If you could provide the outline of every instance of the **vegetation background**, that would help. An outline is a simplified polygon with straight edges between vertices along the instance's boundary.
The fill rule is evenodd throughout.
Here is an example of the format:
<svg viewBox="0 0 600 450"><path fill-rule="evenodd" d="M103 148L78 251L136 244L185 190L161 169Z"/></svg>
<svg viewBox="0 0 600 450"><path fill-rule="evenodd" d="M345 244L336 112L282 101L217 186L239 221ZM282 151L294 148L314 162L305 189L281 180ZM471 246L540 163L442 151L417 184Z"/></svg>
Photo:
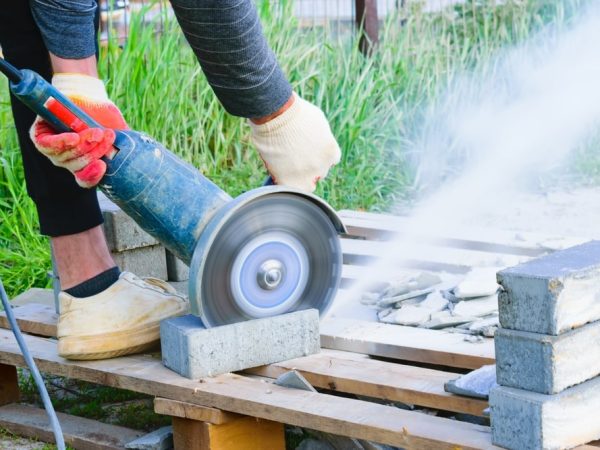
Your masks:
<svg viewBox="0 0 600 450"><path fill-rule="evenodd" d="M324 109L343 152L343 160L319 186L317 193L338 209L384 210L395 204L417 198L420 188L416 175L416 156L410 146L411 131L417 129L422 113L455 77L467 71L486 70L501 49L520 43L546 26L566 27L585 0L508 0L500 3L492 0L470 0L434 13L424 12L423 4L413 2L387 17L381 29L381 43L371 57L365 57L359 50L355 33L335 32L327 27L301 27L292 12L292 1L258 2L265 32L283 67L298 93ZM192 53L173 19L167 19L162 33L156 35L153 27L144 25L139 14L133 18L127 42L123 45L111 40L101 51L100 68L111 98L121 109L131 128L147 132L190 163L233 196L261 184L266 173L250 142L249 129L244 120L226 114L209 87ZM1 83L0 92L0 275L11 297L33 286L50 286L46 274L50 267L48 240L39 235L35 207L27 196L6 83ZM600 153L592 146L581 151L574 160L571 169L582 180L595 181L600 171Z"/></svg>

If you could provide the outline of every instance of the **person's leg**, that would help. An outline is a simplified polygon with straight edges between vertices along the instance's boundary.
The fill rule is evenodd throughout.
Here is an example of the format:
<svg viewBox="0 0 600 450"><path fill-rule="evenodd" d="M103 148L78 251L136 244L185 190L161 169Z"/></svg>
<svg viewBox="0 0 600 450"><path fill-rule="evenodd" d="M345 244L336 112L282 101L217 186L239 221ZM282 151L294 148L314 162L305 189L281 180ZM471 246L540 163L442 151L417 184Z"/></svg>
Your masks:
<svg viewBox="0 0 600 450"><path fill-rule="evenodd" d="M102 219L95 191L80 188L68 171L56 167L43 155L36 150L29 136L29 130L35 118L35 114L20 102L11 96L11 103L25 170L28 192L37 207L42 234L50 235L62 289L69 289L115 266L109 252L100 226ZM35 71L49 81L53 75L48 53L30 11L28 2L16 2L9 8L0 8L0 44L6 59L19 68L27 68Z"/></svg>

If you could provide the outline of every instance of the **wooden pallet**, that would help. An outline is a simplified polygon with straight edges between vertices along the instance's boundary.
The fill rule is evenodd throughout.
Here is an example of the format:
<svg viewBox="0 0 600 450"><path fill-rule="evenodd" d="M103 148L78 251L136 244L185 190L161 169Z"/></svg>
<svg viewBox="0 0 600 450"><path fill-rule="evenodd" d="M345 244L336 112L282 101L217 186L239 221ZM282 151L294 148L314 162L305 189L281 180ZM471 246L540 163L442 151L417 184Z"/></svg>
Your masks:
<svg viewBox="0 0 600 450"><path fill-rule="evenodd" d="M155 355L138 355L93 362L68 361L58 357L56 349L56 316L52 312L51 291L33 290L25 294L27 301L15 311L31 351L41 371L48 373L149 394L155 397L155 411L173 417L176 449L284 448L282 423L410 449L492 449L490 427L444 418L458 412L481 417L488 402L446 393L443 384L467 370L494 362L493 339L476 344L465 342L462 335L441 331L420 329L351 319L328 319L322 322L321 334L323 351L319 354L256 368L240 373L195 380L186 379L165 368ZM487 238L484 232L472 230L464 235L442 236L436 242L439 252L428 252L416 265L434 270L446 270L450 267L463 271L476 261L485 262L501 256L521 261L550 251L535 240L512 239L509 233L496 233ZM365 262L377 254L380 245L402 231L406 221L401 218L343 211L341 215L352 235L343 239L345 280L351 281ZM24 361L10 330L0 329L0 405L13 405L18 399L15 367L24 367ZM320 392L310 392L272 385L273 378L293 369L301 373ZM439 416L388 406L392 401L442 411ZM3 419L2 406L0 410L0 426L25 434L23 428ZM5 320L0 316L0 327L6 328ZM570 239L568 245L586 240ZM72 436L70 442L77 448L77 440ZM588 444L580 448L598 448ZM89 443L78 448L91 448Z"/></svg>

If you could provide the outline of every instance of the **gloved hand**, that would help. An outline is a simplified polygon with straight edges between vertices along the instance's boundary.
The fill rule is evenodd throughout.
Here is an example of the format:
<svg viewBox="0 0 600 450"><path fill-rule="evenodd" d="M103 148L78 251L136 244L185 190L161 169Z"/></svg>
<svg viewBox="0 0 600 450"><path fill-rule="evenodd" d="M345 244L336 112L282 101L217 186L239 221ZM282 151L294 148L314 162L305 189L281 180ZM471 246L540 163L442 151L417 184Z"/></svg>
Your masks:
<svg viewBox="0 0 600 450"><path fill-rule="evenodd" d="M295 98L291 106L280 115L269 121L260 125L250 122L252 129L252 139L269 172L276 184L285 185L310 192L314 191L318 180L324 178L331 167L340 161L341 153L339 146L331 131L329 124L323 112L316 106L294 94Z"/></svg>
<svg viewBox="0 0 600 450"><path fill-rule="evenodd" d="M100 159L111 151L115 136L113 129L127 129L128 127L120 111L108 98L104 84L100 79L80 74L55 74L51 82L57 89L98 122L105 129L89 128L80 120L75 118L58 103L54 100L50 100L46 107L69 126L74 132L58 133L41 117L37 117L30 131L30 136L37 149L51 160L54 165L66 168L74 174L77 182L81 187L90 188L99 183L106 170L106 164Z"/></svg>

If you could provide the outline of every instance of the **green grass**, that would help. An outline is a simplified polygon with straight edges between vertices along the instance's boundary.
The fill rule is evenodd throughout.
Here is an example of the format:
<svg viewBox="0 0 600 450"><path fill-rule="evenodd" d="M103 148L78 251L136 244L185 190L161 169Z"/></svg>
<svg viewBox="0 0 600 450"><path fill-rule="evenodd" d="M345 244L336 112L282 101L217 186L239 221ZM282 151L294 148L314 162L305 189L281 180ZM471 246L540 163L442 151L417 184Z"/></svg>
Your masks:
<svg viewBox="0 0 600 450"><path fill-rule="evenodd" d="M347 33L336 36L323 28L301 29L291 13L291 2L283 1L275 7L266 2L261 5L264 28L282 66L299 94L321 106L326 113L343 152L342 161L316 191L336 208L383 210L393 203L411 199L415 191L415 172L407 141L423 110L458 75L471 69L484 70L499 49L521 42L551 21L563 27L580 1L529 0L509 1L500 6L491 1L472 0L437 14L425 14L417 4L387 20L381 32L381 44L372 58L366 58L358 51L356 39ZM250 143L249 128L243 120L226 114L207 84L190 49L185 43L176 23L168 21L160 38L155 36L151 27L143 27L137 19L131 26L129 39L123 49L114 43L103 50L99 66L111 97L122 110L131 127L148 133L195 166L230 194L235 195L261 184L266 172ZM11 296L31 286L48 286L45 274L49 267L48 244L37 233L35 209L26 196L16 140L11 123L6 88L0 89L0 145L2 160L0 169L0 274Z"/></svg>

